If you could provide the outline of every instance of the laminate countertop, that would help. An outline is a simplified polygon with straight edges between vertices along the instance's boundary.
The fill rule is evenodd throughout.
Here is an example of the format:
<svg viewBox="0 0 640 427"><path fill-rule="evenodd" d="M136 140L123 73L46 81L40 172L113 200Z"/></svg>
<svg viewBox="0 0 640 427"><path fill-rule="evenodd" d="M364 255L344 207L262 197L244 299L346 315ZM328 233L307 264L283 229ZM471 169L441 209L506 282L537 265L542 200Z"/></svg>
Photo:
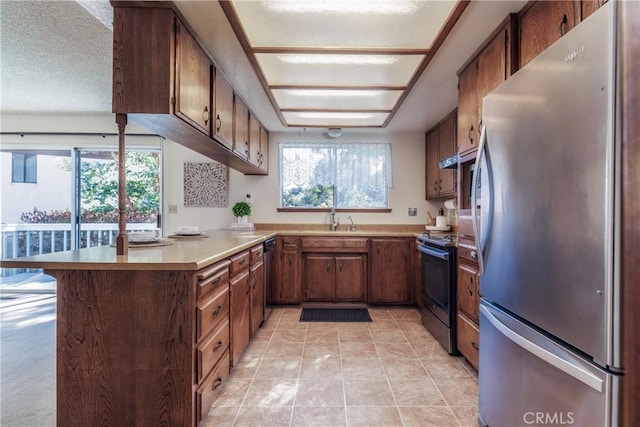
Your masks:
<svg viewBox="0 0 640 427"><path fill-rule="evenodd" d="M127 255L117 256L115 247L104 246L32 256L0 260L0 267L11 268L35 268L69 270L75 269L80 270L198 270L263 242L267 239L276 235L297 236L350 237L414 237L420 234L412 231L402 231L364 230L356 232L320 230L262 230L248 231L208 230L203 233L209 237L194 239L181 239L163 238L163 242L170 242L167 246L137 247L130 247Z"/></svg>
<svg viewBox="0 0 640 427"><path fill-rule="evenodd" d="M140 247L129 247L128 255L116 256L116 247L104 246L10 259L0 260L0 267L13 268L36 268L69 270L73 269L82 270L198 270L263 242L270 237L276 236L276 232L266 231L250 231L208 230L203 233L208 237L189 240L181 239L164 238L163 241L172 243L166 246Z"/></svg>

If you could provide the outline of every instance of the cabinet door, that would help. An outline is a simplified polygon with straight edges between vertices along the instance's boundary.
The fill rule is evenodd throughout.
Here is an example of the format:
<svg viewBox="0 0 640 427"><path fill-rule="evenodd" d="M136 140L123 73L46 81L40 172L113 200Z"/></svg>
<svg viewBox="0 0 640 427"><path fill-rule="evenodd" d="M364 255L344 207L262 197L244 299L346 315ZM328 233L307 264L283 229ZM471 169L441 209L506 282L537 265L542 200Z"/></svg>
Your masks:
<svg viewBox="0 0 640 427"><path fill-rule="evenodd" d="M581 0L581 20L585 19L598 9L602 4L606 3L607 0Z"/></svg>
<svg viewBox="0 0 640 427"><path fill-rule="evenodd" d="M507 29L502 29L483 50L478 57L478 91L480 118L478 125L480 131L482 124L482 98L486 95L506 79L507 60L506 55L506 36Z"/></svg>
<svg viewBox="0 0 640 427"><path fill-rule="evenodd" d="M438 129L436 128L426 134L426 199L429 200L439 197L439 169L438 165L439 157L438 153L439 137Z"/></svg>
<svg viewBox="0 0 640 427"><path fill-rule="evenodd" d="M264 317L264 282L265 278L264 271L264 263L260 261L260 262L253 264L250 269L250 282L251 286L250 301L251 311L250 309L251 336L253 336L260 326Z"/></svg>
<svg viewBox="0 0 640 427"><path fill-rule="evenodd" d="M333 255L309 254L305 255L304 268L305 301L335 301L335 261Z"/></svg>
<svg viewBox="0 0 640 427"><path fill-rule="evenodd" d="M462 263L458 263L457 291L457 297L458 309L466 314L471 319L477 323L479 320L479 297L478 292L479 288L478 277L478 271L476 267Z"/></svg>
<svg viewBox="0 0 640 427"><path fill-rule="evenodd" d="M260 138L261 128L259 123L257 119L253 114L249 113L249 154L248 156L251 163L257 166L260 166L261 150L261 143Z"/></svg>
<svg viewBox="0 0 640 427"><path fill-rule="evenodd" d="M529 8L523 12L519 19L520 37L519 50L520 48L520 67L522 67L574 27L576 22L575 20L574 1L537 1Z"/></svg>
<svg viewBox="0 0 640 427"><path fill-rule="evenodd" d="M231 279L231 341L232 361L235 366L249 342L250 336L250 294L249 271L247 270Z"/></svg>
<svg viewBox="0 0 640 427"><path fill-rule="evenodd" d="M275 303L299 303L301 300L301 274L300 239L296 237L285 237L277 237L275 260L275 276L274 285L271 292L270 302Z"/></svg>
<svg viewBox="0 0 640 427"><path fill-rule="evenodd" d="M211 63L208 57L183 25L178 22L176 32L176 93L175 114L183 119L207 135L210 135L211 101Z"/></svg>
<svg viewBox="0 0 640 427"><path fill-rule="evenodd" d="M216 70L215 77L215 89L214 93L215 105L215 120L213 126L213 134L218 141L230 149L232 148L233 140L233 90L231 85L220 71Z"/></svg>
<svg viewBox="0 0 640 427"><path fill-rule="evenodd" d="M478 105L477 82L478 60L476 59L467 66L459 76L458 85L458 103L457 132L458 148L459 154L463 154L476 150L479 142L479 135L477 126L478 120Z"/></svg>
<svg viewBox="0 0 640 427"><path fill-rule="evenodd" d="M438 141L439 161L456 153L456 143L456 113L454 112L447 117L438 127L439 136ZM438 183L439 193L441 197L457 194L457 181L456 179L457 169L439 169L438 165L439 178Z"/></svg>
<svg viewBox="0 0 640 427"><path fill-rule="evenodd" d="M233 148L234 152L244 159L248 159L249 155L249 114L248 109L244 103L238 98L234 96L234 119Z"/></svg>
<svg viewBox="0 0 640 427"><path fill-rule="evenodd" d="M374 303L409 303L412 299L411 294L408 267L409 269L410 239L384 239L371 239L371 251L370 255L371 273L369 286L369 302Z"/></svg>
<svg viewBox="0 0 640 427"><path fill-rule="evenodd" d="M335 270L336 274L335 287L335 297L336 301L352 301L365 302L366 264L366 255L350 255L348 256L340 256L335 258Z"/></svg>
<svg viewBox="0 0 640 427"><path fill-rule="evenodd" d="M264 127L260 127L260 155L259 166L262 171L268 172L269 152L269 135L267 131Z"/></svg>

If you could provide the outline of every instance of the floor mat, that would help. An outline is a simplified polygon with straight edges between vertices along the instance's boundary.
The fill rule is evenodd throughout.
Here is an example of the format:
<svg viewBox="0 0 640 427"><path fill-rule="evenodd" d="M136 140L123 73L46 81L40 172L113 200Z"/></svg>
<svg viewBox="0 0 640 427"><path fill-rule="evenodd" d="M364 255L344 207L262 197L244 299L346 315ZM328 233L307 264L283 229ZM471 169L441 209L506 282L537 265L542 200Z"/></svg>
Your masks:
<svg viewBox="0 0 640 427"><path fill-rule="evenodd" d="M370 322L372 321L367 308L303 308L300 318L300 322Z"/></svg>

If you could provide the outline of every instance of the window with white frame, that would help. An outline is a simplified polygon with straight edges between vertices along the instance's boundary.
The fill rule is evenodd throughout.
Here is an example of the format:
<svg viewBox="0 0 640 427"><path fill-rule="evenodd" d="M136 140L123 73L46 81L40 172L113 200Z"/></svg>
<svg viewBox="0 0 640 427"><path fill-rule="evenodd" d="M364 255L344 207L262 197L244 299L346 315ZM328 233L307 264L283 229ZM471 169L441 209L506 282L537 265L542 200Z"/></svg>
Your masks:
<svg viewBox="0 0 640 427"><path fill-rule="evenodd" d="M346 209L388 209L388 189L391 185L391 147L389 143L281 143L280 148L280 190L282 208L327 208L332 207Z"/></svg>
<svg viewBox="0 0 640 427"><path fill-rule="evenodd" d="M12 183L37 183L37 154L13 153L12 156Z"/></svg>

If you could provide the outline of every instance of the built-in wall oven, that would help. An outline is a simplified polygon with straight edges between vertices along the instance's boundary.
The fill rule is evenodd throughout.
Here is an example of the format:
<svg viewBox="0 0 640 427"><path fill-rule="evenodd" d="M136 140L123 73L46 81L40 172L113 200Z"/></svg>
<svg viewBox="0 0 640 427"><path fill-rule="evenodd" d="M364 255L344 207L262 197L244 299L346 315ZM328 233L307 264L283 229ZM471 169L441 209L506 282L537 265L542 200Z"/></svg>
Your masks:
<svg viewBox="0 0 640 427"><path fill-rule="evenodd" d="M423 324L451 355L457 354L456 341L456 255L455 238L448 235L438 236L425 234L418 237L418 247L421 253L422 273L422 300L420 309Z"/></svg>

